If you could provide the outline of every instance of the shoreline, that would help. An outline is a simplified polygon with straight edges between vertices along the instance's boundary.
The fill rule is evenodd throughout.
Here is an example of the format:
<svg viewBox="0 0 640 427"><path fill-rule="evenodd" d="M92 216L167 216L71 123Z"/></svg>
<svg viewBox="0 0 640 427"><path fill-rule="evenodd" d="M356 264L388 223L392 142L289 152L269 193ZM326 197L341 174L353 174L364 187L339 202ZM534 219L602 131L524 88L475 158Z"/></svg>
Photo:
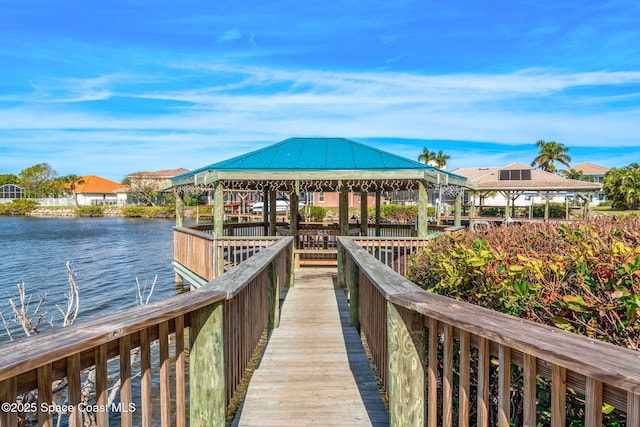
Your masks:
<svg viewBox="0 0 640 427"><path fill-rule="evenodd" d="M78 213L78 208L74 207L40 207L31 211L23 213L17 214L0 215L0 217L4 216L11 217L19 216L38 217L48 217L71 218L89 217L122 218L164 219L175 219L175 215L171 215L160 212L156 212L147 214L143 214L133 216L124 214L121 207L108 207L102 209L102 213L98 215L94 214L88 214ZM185 219L190 219L195 217L195 209L186 208L185 211Z"/></svg>

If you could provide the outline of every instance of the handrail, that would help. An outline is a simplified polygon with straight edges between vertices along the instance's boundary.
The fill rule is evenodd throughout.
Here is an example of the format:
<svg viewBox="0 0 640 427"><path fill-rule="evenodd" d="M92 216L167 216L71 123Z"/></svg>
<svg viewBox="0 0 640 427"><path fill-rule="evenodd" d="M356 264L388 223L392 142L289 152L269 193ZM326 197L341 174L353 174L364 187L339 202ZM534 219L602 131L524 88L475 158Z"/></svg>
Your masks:
<svg viewBox="0 0 640 427"><path fill-rule="evenodd" d="M174 268L179 275L186 278L196 287L216 277L239 264L253 255L283 237L269 236L225 236L221 237L196 229L185 227L174 227Z"/></svg>
<svg viewBox="0 0 640 427"><path fill-rule="evenodd" d="M106 407L108 358L119 357L121 389L118 409L127 408L129 404L140 405L141 424L152 424L151 357L158 357L160 368L160 401L162 425L169 425L173 413L176 425L186 425L186 409L189 404L191 425L224 425L225 411L259 342L268 328L277 327L279 307L278 301L279 289L288 282L292 242L292 238L282 238L245 261L242 269L232 269L199 289L149 304L106 315L2 345L0 355L0 402L16 402L17 397L33 390L38 390L38 406L18 406L38 412L39 425L52 426L54 414L45 408L52 408L52 382L67 377L68 389L67 399L72 408L78 409L82 403L80 379L82 370L96 366L96 394L90 401L102 408ZM132 378L131 350L140 348L141 397L133 397L131 392ZM4 411L0 415L0 426L17 426L17 412ZM190 335L189 358L189 385L186 380L184 339L186 329ZM69 413L69 426L79 426L83 423L81 410ZM108 424L108 411L99 411L95 414L99 426ZM132 425L133 413L124 411L120 414L123 425ZM159 354L150 352L150 343L159 339ZM175 389L170 391L169 370L175 371ZM172 344L174 348L175 365L170 369L169 349ZM185 392L188 387L190 395L187 400Z"/></svg>
<svg viewBox="0 0 640 427"><path fill-rule="evenodd" d="M405 425L418 419L416 425L428 419L430 426L449 425L455 413L459 415L460 425L468 425L471 372L475 373L478 425L487 425L490 402L489 378L497 379L497 424L507 426L510 418L511 366L518 366L524 378L520 391L524 397L524 425L536 425L536 378L551 378L551 414L553 427L564 425L567 387L585 395L586 426L602 426L602 405L608 403L627 416L627 425L640 426L640 353L635 351L560 330L425 291L379 262L350 238L340 237L339 242L346 252L346 267L352 305L352 323L359 325L372 353L373 361L389 397L392 425ZM454 356L457 361L458 388L454 387ZM477 362L470 362L473 354L477 354ZM477 363L471 371L469 363ZM439 419L438 404L442 414Z"/></svg>

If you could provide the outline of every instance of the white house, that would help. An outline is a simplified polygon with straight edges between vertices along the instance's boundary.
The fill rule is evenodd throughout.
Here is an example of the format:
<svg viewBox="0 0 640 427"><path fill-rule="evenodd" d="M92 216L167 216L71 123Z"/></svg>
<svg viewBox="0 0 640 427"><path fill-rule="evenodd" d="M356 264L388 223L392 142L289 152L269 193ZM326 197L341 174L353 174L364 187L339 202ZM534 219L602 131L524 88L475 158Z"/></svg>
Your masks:
<svg viewBox="0 0 640 427"><path fill-rule="evenodd" d="M93 175L82 176L83 184L76 184L75 190L71 191L76 194L77 201L80 206L102 205L108 205L121 206L126 205L127 196L125 192L119 191L127 188L127 186Z"/></svg>

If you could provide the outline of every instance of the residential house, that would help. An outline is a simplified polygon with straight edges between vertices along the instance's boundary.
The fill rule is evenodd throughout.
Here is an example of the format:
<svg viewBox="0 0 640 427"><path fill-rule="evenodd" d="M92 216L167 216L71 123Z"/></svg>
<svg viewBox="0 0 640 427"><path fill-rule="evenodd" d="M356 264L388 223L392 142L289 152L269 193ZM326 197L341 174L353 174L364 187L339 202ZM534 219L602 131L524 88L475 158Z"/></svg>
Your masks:
<svg viewBox="0 0 640 427"><path fill-rule="evenodd" d="M610 169L602 166L587 162L583 162L571 168L582 173L580 180L597 183L603 183L605 175ZM595 194L596 203L606 201L606 196L604 192L600 191Z"/></svg>
<svg viewBox="0 0 640 427"><path fill-rule="evenodd" d="M161 170L150 172L138 172L127 175L129 183L128 198L128 202L145 205L151 205L162 204L164 201L164 195L160 194L161 183L189 171L188 169L180 168L175 169Z"/></svg>
<svg viewBox="0 0 640 427"><path fill-rule="evenodd" d="M75 185L74 191L77 202L80 206L85 206L98 205L102 206L107 205L113 205L122 206L126 204L126 193L122 192L128 186L94 175L82 176L83 183Z"/></svg>
<svg viewBox="0 0 640 427"><path fill-rule="evenodd" d="M570 179L526 165L519 163L514 163L501 167L463 168L456 169L451 172L465 177L478 185L476 194L467 195L467 204L480 207L530 207L536 204L545 204L546 202L567 203L571 200L579 200L597 204L599 200L593 196L601 190L602 184Z"/></svg>
<svg viewBox="0 0 640 427"><path fill-rule="evenodd" d="M142 187L151 187L156 190L160 190L160 183L183 173L189 172L189 169L179 168L174 169L161 170L150 172L138 172L127 175L128 180L129 179L131 188Z"/></svg>
<svg viewBox="0 0 640 427"><path fill-rule="evenodd" d="M0 187L0 203L8 203L15 199L23 198L24 194L21 187L15 184L6 184L1 186Z"/></svg>

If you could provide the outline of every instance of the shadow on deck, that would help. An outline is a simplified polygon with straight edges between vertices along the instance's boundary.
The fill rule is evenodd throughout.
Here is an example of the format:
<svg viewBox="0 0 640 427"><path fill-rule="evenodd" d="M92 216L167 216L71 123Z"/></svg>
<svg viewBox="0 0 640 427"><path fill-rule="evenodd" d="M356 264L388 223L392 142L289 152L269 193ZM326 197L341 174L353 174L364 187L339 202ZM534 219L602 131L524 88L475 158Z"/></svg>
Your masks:
<svg viewBox="0 0 640 427"><path fill-rule="evenodd" d="M280 326L273 330L264 354L250 382L245 400L232 425L236 426L295 425L353 425L384 426L389 425L389 418L357 330L349 325L349 309L344 290L337 286L335 269L315 269L296 270L294 287L290 289L282 307Z"/></svg>

